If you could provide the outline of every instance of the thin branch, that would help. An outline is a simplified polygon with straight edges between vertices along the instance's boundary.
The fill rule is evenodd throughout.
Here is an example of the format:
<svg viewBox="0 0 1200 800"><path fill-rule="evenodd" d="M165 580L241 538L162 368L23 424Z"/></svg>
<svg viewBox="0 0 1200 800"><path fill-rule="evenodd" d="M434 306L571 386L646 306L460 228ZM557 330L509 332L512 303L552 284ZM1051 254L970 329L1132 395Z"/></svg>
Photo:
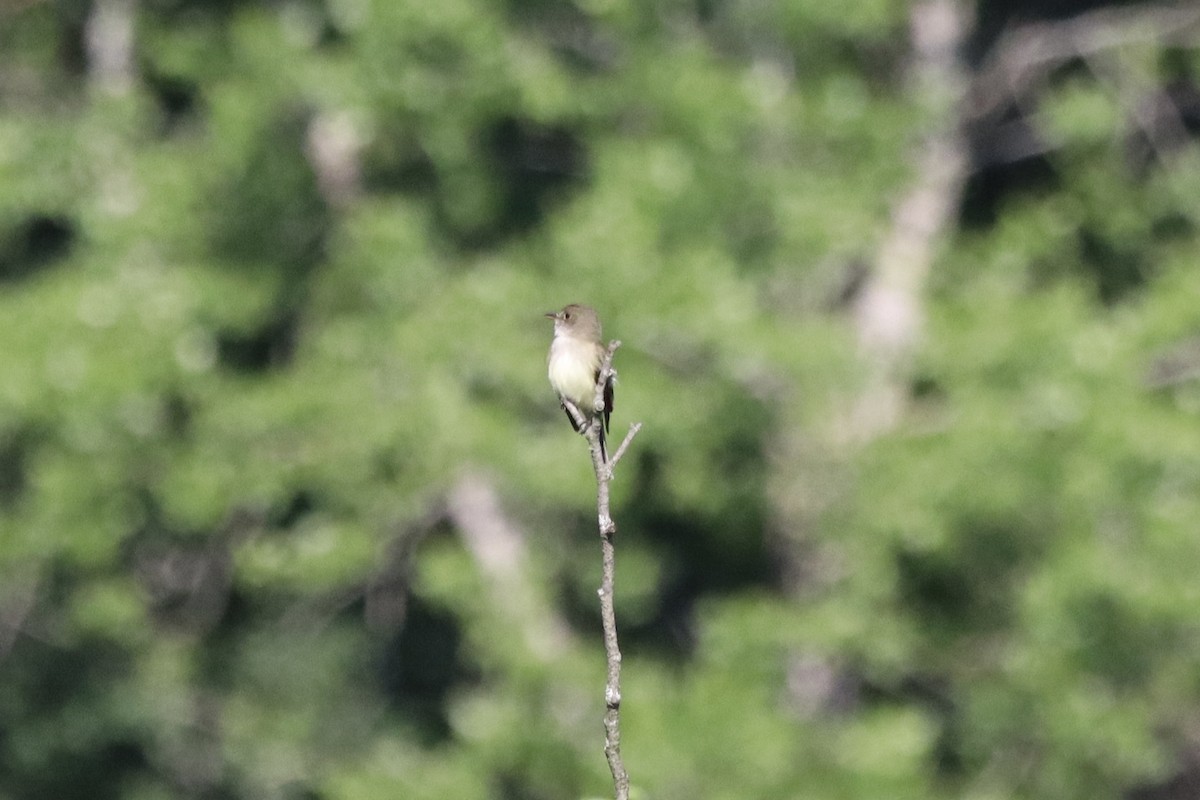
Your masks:
<svg viewBox="0 0 1200 800"><path fill-rule="evenodd" d="M628 800L630 781L620 753L620 669L622 657L618 645L613 597L615 565L615 551L613 542L614 526L605 509L601 514L603 531L603 520L608 519L609 531L602 533L602 584L598 592L600 599L604 642L607 664L605 692L605 712L603 720L605 732L605 752L613 778L616 800Z"/></svg>
<svg viewBox="0 0 1200 800"><path fill-rule="evenodd" d="M625 438L609 461L608 466L609 477L611 478L611 474L617 464L636 435L640 430L642 426L641 422L631 424L630 429Z"/></svg>
<svg viewBox="0 0 1200 800"><path fill-rule="evenodd" d="M577 431L584 432L587 425L586 418L578 407L572 402L563 396L560 400L560 404L570 416Z"/></svg>
<svg viewBox="0 0 1200 800"><path fill-rule="evenodd" d="M613 378L612 359L621 342L613 341L609 345L598 374L594 407L596 411L584 431L588 441L597 483L598 524L602 548L602 576L599 594L606 661L605 710L603 721L605 732L605 754L613 777L616 800L629 800L630 781L620 753L620 670L622 658L618 643L614 606L615 554L614 539L617 527L611 516L609 487L615 465L641 427L641 423L634 424L612 459L606 462L601 445L605 385Z"/></svg>

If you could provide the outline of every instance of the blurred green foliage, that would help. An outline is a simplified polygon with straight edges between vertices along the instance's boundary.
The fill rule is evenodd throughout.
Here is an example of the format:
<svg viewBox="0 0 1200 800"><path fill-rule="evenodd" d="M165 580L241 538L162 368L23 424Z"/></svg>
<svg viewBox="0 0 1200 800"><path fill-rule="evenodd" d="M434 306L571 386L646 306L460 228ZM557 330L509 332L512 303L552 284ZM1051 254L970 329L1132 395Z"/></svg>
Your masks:
<svg viewBox="0 0 1200 800"><path fill-rule="evenodd" d="M949 123L906 77L908 3L562 0L391 2L380 0L65 2L0 2L0 798L15 800L583 798L609 793L600 724L604 667L595 598L599 567L589 463L545 384L546 309L590 301L622 347L615 422L647 425L617 473L618 615L625 650L623 751L639 798L1102 798L1161 783L1200 753L1200 582L1200 443L1197 334L1200 152L1189 137L1170 147L1128 132L1132 89L1072 64L1038 88L1036 122L1048 145L1015 183L979 164L922 297L927 320L899 426L867 442L846 444L842 410L865 385L844 295L856 266L873 258L924 137ZM484 476L525 546L508 576L471 548L448 499L466 476ZM103 7L130 14L132 82L114 90L94 75L89 26ZM1120 52L1148 95L1195 77L1198 50L1141 43Z"/></svg>

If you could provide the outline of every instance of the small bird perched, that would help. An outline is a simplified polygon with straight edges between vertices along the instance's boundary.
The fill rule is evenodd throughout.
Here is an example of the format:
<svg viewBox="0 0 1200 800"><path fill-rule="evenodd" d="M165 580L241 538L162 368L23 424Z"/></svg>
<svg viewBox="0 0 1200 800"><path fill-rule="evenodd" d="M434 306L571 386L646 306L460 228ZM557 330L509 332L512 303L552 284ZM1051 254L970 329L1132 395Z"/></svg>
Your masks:
<svg viewBox="0 0 1200 800"><path fill-rule="evenodd" d="M568 410L567 415L574 429L580 433L597 415L594 407L596 386L605 353L601 340L601 324L596 311L587 305L570 304L559 311L544 314L554 320L554 337L548 355L548 374L550 383L562 401L571 401L585 417L585 425L580 428ZM606 437L609 426L609 419L613 406L613 376L609 375L603 390L604 407L600 435L600 446L603 459L607 462Z"/></svg>

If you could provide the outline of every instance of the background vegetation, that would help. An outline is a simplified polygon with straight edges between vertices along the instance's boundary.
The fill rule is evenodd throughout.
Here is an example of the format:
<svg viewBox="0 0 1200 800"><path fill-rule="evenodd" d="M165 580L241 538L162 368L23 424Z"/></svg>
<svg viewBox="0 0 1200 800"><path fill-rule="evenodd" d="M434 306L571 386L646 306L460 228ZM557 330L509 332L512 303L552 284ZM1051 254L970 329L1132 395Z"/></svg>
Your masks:
<svg viewBox="0 0 1200 800"><path fill-rule="evenodd" d="M618 535L617 611L625 654L624 757L640 798L1188 798L1200 781L1200 268L1200 16L1190 5L788 0L506 0L0 0L0 798L15 800L584 798L612 791L602 751L603 662L595 594L599 571L590 462L561 416L544 377L548 309L590 301L622 347L615 424L646 423L613 486Z"/></svg>

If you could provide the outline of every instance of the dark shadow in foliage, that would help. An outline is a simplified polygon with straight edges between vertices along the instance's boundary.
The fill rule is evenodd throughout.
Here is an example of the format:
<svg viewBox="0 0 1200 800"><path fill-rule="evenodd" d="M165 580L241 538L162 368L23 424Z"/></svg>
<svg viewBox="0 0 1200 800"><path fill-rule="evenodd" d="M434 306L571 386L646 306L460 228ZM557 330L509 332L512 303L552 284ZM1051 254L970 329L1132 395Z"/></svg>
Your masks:
<svg viewBox="0 0 1200 800"><path fill-rule="evenodd" d="M934 376L927 374L916 374L911 380L909 386L909 397L914 403L925 405L939 404L945 400L947 396L944 386Z"/></svg>
<svg viewBox="0 0 1200 800"><path fill-rule="evenodd" d="M974 121L965 131L970 151L971 170L964 186L959 215L961 224L970 228L985 228L995 224L1006 200L1015 195L1052 190L1060 184L1060 178L1047 157L1049 146L1032 122L1013 104L991 116Z"/></svg>
<svg viewBox="0 0 1200 800"><path fill-rule="evenodd" d="M384 122L385 133L375 138L363 154L362 180L366 191L381 193L394 192L416 195L435 192L438 184L436 166L418 140L410 126L401 120L395 120L390 123Z"/></svg>
<svg viewBox="0 0 1200 800"><path fill-rule="evenodd" d="M164 630L194 637L203 644L196 648L198 684L221 691L231 689L238 679L238 665L246 640L277 625L288 604L297 600L284 594L239 587L232 563L238 543L257 536L286 536L309 513L320 506L316 495L303 487L265 507L234 507L217 528L209 530L186 530L169 519L158 498L147 488L132 490L132 499L139 507L141 523L122 543L123 568L139 582L151 620Z"/></svg>
<svg viewBox="0 0 1200 800"><path fill-rule="evenodd" d="M197 635L207 633L222 623L229 602L233 579L233 566L230 538L224 530L210 533L181 531L168 521L158 500L149 489L133 491L133 499L140 505L142 524L122 542L123 561L143 592L148 610L155 623L167 629Z"/></svg>
<svg viewBox="0 0 1200 800"><path fill-rule="evenodd" d="M476 681L478 671L465 663L461 652L462 634L458 621L452 613L428 603L416 595L410 595L403 624L385 647L380 665L380 677L384 692L390 699L394 708L413 725L416 733L425 744L433 745L448 739L452 735L446 705L450 690L460 683Z"/></svg>
<svg viewBox="0 0 1200 800"><path fill-rule="evenodd" d="M281 788L281 796L282 800L324 800L325 796L316 790L301 781L294 781Z"/></svg>
<svg viewBox="0 0 1200 800"><path fill-rule="evenodd" d="M325 245L332 226L332 213L321 195L316 177L306 155L307 137L311 115L307 110L295 109L281 114L261 132L240 168L222 180L212 199L210 211L211 242L214 254L230 266L242 269L280 271L287 278L302 279L325 257Z"/></svg>
<svg viewBox="0 0 1200 800"><path fill-rule="evenodd" d="M871 681L863 673L855 671L860 702L870 706L903 706L920 708L938 723L939 731L931 752L932 765L939 776L950 778L963 776L967 767L960 734L961 714L954 700L953 686L942 676L916 673L905 676L893 684L885 684Z"/></svg>
<svg viewBox="0 0 1200 800"><path fill-rule="evenodd" d="M255 373L286 366L291 363L297 343L298 326L296 312L286 311L262 321L250 331L227 329L219 330L216 337L218 361L221 365L236 372Z"/></svg>
<svg viewBox="0 0 1200 800"><path fill-rule="evenodd" d="M802 77L800 82L815 86L838 74L856 74L873 89L889 94L898 91L906 68L908 38L900 23L874 31L825 22L813 14L802 25L790 24L786 13L776 10L787 8L787 3L766 3L748 6L736 0L694 0L689 4L679 4L672 17L691 5L699 30L704 34L709 45L721 57L747 66L774 61L783 72ZM672 27L665 15L656 15L651 10L648 21L658 16L657 22Z"/></svg>
<svg viewBox="0 0 1200 800"><path fill-rule="evenodd" d="M200 88L196 82L180 75L170 75L159 72L149 65L143 65L142 70L142 81L153 98L160 117L159 131L161 136L169 136L184 130L189 124L198 120L203 110Z"/></svg>
<svg viewBox="0 0 1200 800"><path fill-rule="evenodd" d="M502 116L483 131L483 151L497 180L502 184L505 203L491 233L483 232L483 238L501 238L530 230L541 223L556 192L583 181L586 176L587 163L586 152L580 139L565 125L545 125L511 116Z"/></svg>
<svg viewBox="0 0 1200 800"><path fill-rule="evenodd" d="M960 630L965 629L972 598L972 587L965 571L950 555L942 552L919 552L900 547L895 557L899 582L900 598L905 607L912 609L913 614L922 618L927 624L939 627L948 626Z"/></svg>
<svg viewBox="0 0 1200 800"><path fill-rule="evenodd" d="M560 125L549 126L504 115L484 128L479 135L479 157L486 166L487 179L497 185L499 201L488 217L470 225L459 222L447 210L455 199L439 192L434 197L435 219L445 235L461 250L477 250L497 246L507 239L528 232L542 223L553 204L567 188L583 183L586 176L586 152L581 142L567 127Z"/></svg>
<svg viewBox="0 0 1200 800"><path fill-rule="evenodd" d="M1172 777L1159 783L1151 783L1136 787L1124 793L1125 800L1195 800L1200 797L1200 753L1193 747L1184 756L1185 766Z"/></svg>
<svg viewBox="0 0 1200 800"><path fill-rule="evenodd" d="M267 512L266 523L270 528L284 530L291 529L307 516L319 508L320 503L315 492L305 487L297 490L285 499L273 505Z"/></svg>
<svg viewBox="0 0 1200 800"><path fill-rule="evenodd" d="M145 13L161 17L166 21L175 22L185 19L200 16L226 17L238 9L249 8L256 6L267 7L274 5L270 0L142 0L142 6Z"/></svg>
<svg viewBox="0 0 1200 800"><path fill-rule="evenodd" d="M182 391L176 390L167 391L160 399L162 419L165 431L169 437L177 441L188 439L192 431L192 425L194 413L194 404Z"/></svg>
<svg viewBox="0 0 1200 800"><path fill-rule="evenodd" d="M326 258L326 244L334 223L334 214L322 196L316 178L305 152L310 115L306 111L294 110L283 114L264 129L240 169L222 181L210 204L211 246L216 257L232 269L264 271L276 274L277 294L265 317L247 331L222 330L218 334L218 360L222 366L242 372L257 372L288 365L294 353L299 319L307 297L309 276Z"/></svg>
<svg viewBox="0 0 1200 800"><path fill-rule="evenodd" d="M56 20L57 39L56 44L57 61L65 73L76 79L86 76L88 63L85 41L87 20L92 4L89 0L60 0L53 4Z"/></svg>
<svg viewBox="0 0 1200 800"><path fill-rule="evenodd" d="M27 278L58 263L68 255L77 237L76 227L70 218L59 214L34 213L21 220L0 225L0 282L11 282Z"/></svg>
<svg viewBox="0 0 1200 800"><path fill-rule="evenodd" d="M1169 211L1151 221L1150 234L1157 243L1177 242L1189 239L1195 236L1197 231L1197 224L1188 214L1180 211Z"/></svg>
<svg viewBox="0 0 1200 800"><path fill-rule="evenodd" d="M276 10L280 4L277 0L141 0L141 7L147 16L157 17L166 25L194 24L197 19L209 18L227 24L228 19L240 10L257 7ZM300 0L292 5L299 10L310 15L319 27L317 42L321 45L335 44L344 38L344 33L336 27L336 17L330 12L328 0Z"/></svg>
<svg viewBox="0 0 1200 800"><path fill-rule="evenodd" d="M197 648L198 682L205 687L225 691L232 689L236 683L237 663L241 647L246 638L258 630L273 623L279 611L268 603L265 594L257 594L240 587L234 583L225 599L223 613L214 627L205 634L203 647Z"/></svg>
<svg viewBox="0 0 1200 800"><path fill-rule="evenodd" d="M459 220L450 210L459 199L446 189L439 167L418 143L418 138L404 121L395 121L389 134L380 137L364 157L364 185L372 191L397 191L427 197L433 208L435 223L446 238L461 250L475 250L495 246L538 227L571 190L584 184L588 176L588 156L581 137L565 124L548 125L504 114L478 131L476 157L484 169L480 179L487 181L498 201L482 218L468 223Z"/></svg>
<svg viewBox="0 0 1200 800"><path fill-rule="evenodd" d="M569 743L561 740L553 741L548 736L546 741L535 744L524 744L497 769L492 779L494 791L491 796L501 800L556 800L560 798L589 796L584 787L590 775L584 775L576 749Z"/></svg>
<svg viewBox="0 0 1200 800"><path fill-rule="evenodd" d="M616 35L582 8L580 3L557 0L506 0L505 4L509 16L514 22L538 35L568 68L582 75L596 75L611 72L621 59L622 43Z"/></svg>
<svg viewBox="0 0 1200 800"><path fill-rule="evenodd" d="M1186 646L1187 636L1174 622L1149 618L1124 604L1116 597L1102 592L1075 599L1069 606L1069 612L1077 630L1074 640L1078 643L1073 654L1077 667L1084 673L1094 675L1108 682L1115 690L1140 689L1155 673L1160 656Z"/></svg>
<svg viewBox="0 0 1200 800"><path fill-rule="evenodd" d="M142 743L144 732L129 728L127 721L119 718L104 719L113 712L113 704L104 700L113 687L125 681L134 667L132 655L121 645L95 636L79 635L50 642L34 636L18 635L0 663L0 795L28 800L119 800L126 796L127 781L137 775L143 780L153 780ZM41 587L41 598L31 614L31 627L53 630L62 624L48 616L74 603L73 595L84 579L69 568L54 567ZM39 735L38 748L30 750L28 736Z"/></svg>
<svg viewBox="0 0 1200 800"><path fill-rule="evenodd" d="M1029 525L1019 520L989 517L969 517L962 520L950 542L941 549L919 551L904 547L897 548L895 559L898 577L897 598L903 609L921 622L922 629L937 642L986 634L1011 623L1014 587L1023 573L1023 568L1041 553L1043 537Z"/></svg>
<svg viewBox="0 0 1200 800"><path fill-rule="evenodd" d="M30 425L20 425L0 433L0 509L10 510L18 504L28 485L28 463L41 438L36 428Z"/></svg>
<svg viewBox="0 0 1200 800"><path fill-rule="evenodd" d="M1144 249L1123 245L1098 230L1085 227L1079 231L1081 265L1087 277L1094 281L1098 296L1103 303L1110 306L1121 300L1130 292L1144 286L1150 275L1150 266L1146 260Z"/></svg>

